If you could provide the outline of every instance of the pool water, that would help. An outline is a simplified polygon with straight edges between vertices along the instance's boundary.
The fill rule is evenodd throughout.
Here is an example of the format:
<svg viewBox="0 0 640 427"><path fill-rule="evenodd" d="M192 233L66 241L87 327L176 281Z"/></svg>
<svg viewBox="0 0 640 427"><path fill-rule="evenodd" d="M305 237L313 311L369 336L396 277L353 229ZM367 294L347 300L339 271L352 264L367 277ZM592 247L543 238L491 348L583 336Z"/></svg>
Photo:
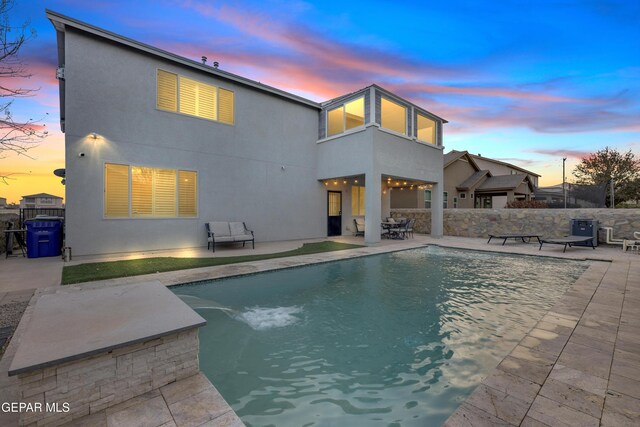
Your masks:
<svg viewBox="0 0 640 427"><path fill-rule="evenodd" d="M442 423L532 327L587 267L582 262L427 247L417 249L177 287L172 290L209 321L200 331L200 367L248 426L291 426L369 425L436 426Z"/></svg>

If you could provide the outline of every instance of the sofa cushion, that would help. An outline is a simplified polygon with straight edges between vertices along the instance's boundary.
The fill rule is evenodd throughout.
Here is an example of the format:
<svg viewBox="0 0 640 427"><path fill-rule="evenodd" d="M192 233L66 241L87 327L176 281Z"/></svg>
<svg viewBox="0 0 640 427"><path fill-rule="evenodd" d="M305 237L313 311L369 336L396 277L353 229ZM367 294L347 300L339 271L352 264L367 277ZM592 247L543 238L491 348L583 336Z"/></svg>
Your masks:
<svg viewBox="0 0 640 427"><path fill-rule="evenodd" d="M209 222L210 231L214 234L216 241L222 241L218 238L225 236L231 236L229 224L228 222L217 222Z"/></svg>
<svg viewBox="0 0 640 427"><path fill-rule="evenodd" d="M216 235L215 237L214 235L215 243L234 242L234 237L230 236L223 236L219 237Z"/></svg>
<svg viewBox="0 0 640 427"><path fill-rule="evenodd" d="M230 232L231 236L243 235L247 233L246 232L245 227L243 222L230 222L229 224Z"/></svg>
<svg viewBox="0 0 640 427"><path fill-rule="evenodd" d="M243 241L250 241L254 239L254 237L250 234L243 234L239 235L234 235L233 237L234 241L238 242Z"/></svg>

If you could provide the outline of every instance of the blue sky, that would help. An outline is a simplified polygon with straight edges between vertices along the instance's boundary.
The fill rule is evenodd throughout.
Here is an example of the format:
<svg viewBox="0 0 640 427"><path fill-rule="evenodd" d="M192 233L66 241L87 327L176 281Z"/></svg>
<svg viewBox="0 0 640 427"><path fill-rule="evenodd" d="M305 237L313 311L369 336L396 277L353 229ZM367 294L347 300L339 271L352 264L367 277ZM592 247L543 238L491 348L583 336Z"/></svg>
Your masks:
<svg viewBox="0 0 640 427"><path fill-rule="evenodd" d="M13 24L29 19L38 36L24 48L23 56L34 74L28 84L42 89L35 97L15 103L14 116L35 117L46 116L50 137L31 153L36 160L8 157L0 161L0 172L19 170L13 188L37 185L46 177L55 195L64 191L49 170L64 165L63 138L59 131L57 99L55 32L43 13L47 8L193 59L204 55L220 62L220 68L317 100L323 100L376 83L405 97L449 121L444 133L444 145L448 149L466 150L517 164L542 175L541 185L561 183L562 157L568 157L568 172L582 156L607 146L640 153L640 1L516 1L378 2L374 1L322 2L268 0L258 1L128 1L19 1L12 14Z"/></svg>

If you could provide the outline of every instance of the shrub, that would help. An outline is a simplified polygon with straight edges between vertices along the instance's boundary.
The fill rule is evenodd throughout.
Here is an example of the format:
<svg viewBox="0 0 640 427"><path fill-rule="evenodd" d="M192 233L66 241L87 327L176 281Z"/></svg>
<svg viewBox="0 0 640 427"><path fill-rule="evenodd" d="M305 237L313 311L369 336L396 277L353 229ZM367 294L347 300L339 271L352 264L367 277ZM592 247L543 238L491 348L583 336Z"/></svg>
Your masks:
<svg viewBox="0 0 640 427"><path fill-rule="evenodd" d="M506 204L505 208L514 209L543 209L548 208L547 202L532 200L515 200Z"/></svg>

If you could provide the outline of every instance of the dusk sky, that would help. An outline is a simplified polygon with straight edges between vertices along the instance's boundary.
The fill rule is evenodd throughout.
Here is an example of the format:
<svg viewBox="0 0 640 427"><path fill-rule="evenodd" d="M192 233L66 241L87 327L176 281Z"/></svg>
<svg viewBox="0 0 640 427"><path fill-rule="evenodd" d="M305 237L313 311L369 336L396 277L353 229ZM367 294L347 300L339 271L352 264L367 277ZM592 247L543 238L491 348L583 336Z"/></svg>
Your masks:
<svg viewBox="0 0 640 427"><path fill-rule="evenodd" d="M55 30L44 14L46 8L197 61L203 55L220 63L220 68L320 102L375 83L450 121L444 128L444 150L464 150L513 163L542 175L540 186L562 182L562 157L567 157L567 176L582 156L608 146L640 155L640 0L604 1L593 0L480 2L476 1L388 2L364 1L323 2L275 0L249 1L142 1L132 2L72 0L66 1L18 1L10 17L14 26L29 19L38 36L26 45L21 54L34 76L20 85L40 89L36 96L14 102L12 113L17 120L44 117L50 135L26 157L9 154L0 160L0 175L12 174L8 185L0 184L0 196L17 203L22 195L43 192L64 196L64 188L51 171L64 166L64 135L60 133Z"/></svg>

